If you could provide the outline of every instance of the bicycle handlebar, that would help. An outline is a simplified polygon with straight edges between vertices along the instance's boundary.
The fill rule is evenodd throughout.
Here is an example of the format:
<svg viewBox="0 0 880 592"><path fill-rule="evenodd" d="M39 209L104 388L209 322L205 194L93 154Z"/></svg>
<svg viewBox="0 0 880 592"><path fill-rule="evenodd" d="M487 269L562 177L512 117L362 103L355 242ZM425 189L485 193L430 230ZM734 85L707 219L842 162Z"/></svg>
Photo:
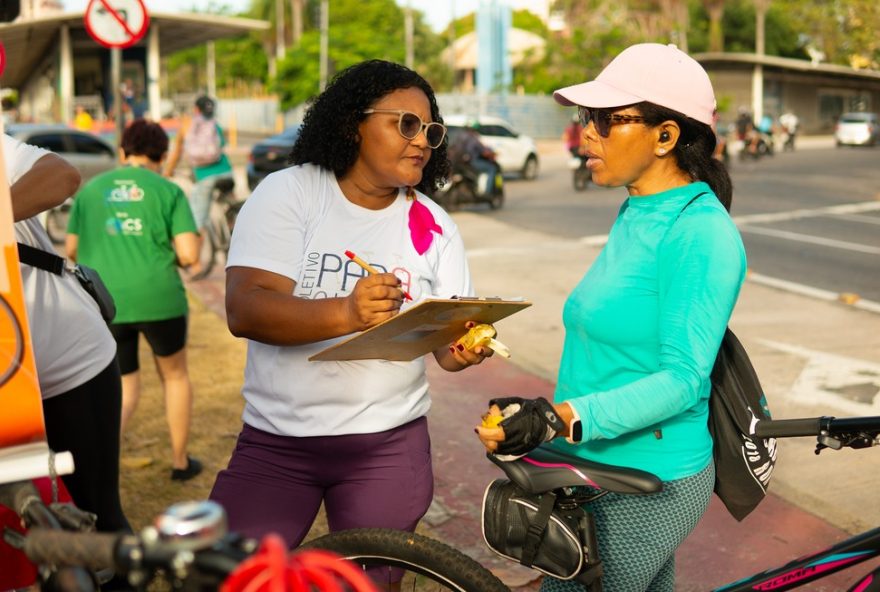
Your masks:
<svg viewBox="0 0 880 592"><path fill-rule="evenodd" d="M880 444L880 416L873 416L838 418L827 416L810 418L769 420L760 420L755 427L755 434L759 437L776 437L780 438L808 436L857 439L861 438L864 443L867 438L870 442L865 445Z"/></svg>
<svg viewBox="0 0 880 592"><path fill-rule="evenodd" d="M114 559L117 541L128 535L117 535L105 533L87 533L31 528L25 537L24 552L34 563L61 566L81 566L93 571L114 567Z"/></svg>

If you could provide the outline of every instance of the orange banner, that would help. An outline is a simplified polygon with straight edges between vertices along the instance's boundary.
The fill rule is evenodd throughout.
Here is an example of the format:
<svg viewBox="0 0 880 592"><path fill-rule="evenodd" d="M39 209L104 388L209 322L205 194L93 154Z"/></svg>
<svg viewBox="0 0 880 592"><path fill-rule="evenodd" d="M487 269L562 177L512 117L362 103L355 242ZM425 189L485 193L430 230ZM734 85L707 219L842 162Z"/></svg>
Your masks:
<svg viewBox="0 0 880 592"><path fill-rule="evenodd" d="M41 441L45 439L41 397L29 332L14 230L14 219L3 151L0 142L0 448Z"/></svg>

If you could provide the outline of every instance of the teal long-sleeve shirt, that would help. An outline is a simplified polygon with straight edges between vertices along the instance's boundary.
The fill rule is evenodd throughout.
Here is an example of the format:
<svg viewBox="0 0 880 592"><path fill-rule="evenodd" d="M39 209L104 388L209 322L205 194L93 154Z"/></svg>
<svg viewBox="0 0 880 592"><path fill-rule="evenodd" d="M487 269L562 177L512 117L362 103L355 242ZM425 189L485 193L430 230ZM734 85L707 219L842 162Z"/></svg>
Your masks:
<svg viewBox="0 0 880 592"><path fill-rule="evenodd" d="M584 440L574 446L559 438L552 444L566 453L591 460L650 471L665 481L687 477L704 469L712 457L712 441L707 429L710 372L746 273L745 251L738 230L707 184L698 182L651 196L629 196L612 228L606 246L565 303L563 317L566 332L554 401L567 401L581 418Z"/></svg>

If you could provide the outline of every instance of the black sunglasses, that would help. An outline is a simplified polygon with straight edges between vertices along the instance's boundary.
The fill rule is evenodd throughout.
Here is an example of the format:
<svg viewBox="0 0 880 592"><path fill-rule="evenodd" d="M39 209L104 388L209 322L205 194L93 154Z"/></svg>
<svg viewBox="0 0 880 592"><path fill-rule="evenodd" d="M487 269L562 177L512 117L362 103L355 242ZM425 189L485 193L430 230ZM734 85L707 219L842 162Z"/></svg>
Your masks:
<svg viewBox="0 0 880 592"><path fill-rule="evenodd" d="M444 125L435 122L425 123L418 115L404 110L384 109L367 109L362 112L367 115L377 113L383 113L396 114L399 116L398 123L398 130L401 136L408 140L412 140L416 138L421 131L424 130L427 143L430 148L435 149L441 145L446 134L447 129Z"/></svg>
<svg viewBox="0 0 880 592"><path fill-rule="evenodd" d="M607 138L611 130L611 126L615 123L645 123L644 116L620 114L613 113L606 109L591 109L586 107L578 106L578 116L581 124L585 129L592 120L599 135Z"/></svg>

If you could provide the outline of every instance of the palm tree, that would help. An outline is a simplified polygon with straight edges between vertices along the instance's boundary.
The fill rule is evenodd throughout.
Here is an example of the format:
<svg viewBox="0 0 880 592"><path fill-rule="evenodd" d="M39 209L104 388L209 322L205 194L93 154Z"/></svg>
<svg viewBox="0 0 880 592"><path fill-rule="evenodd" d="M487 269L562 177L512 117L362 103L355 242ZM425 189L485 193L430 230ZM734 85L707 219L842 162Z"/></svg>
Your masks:
<svg viewBox="0 0 880 592"><path fill-rule="evenodd" d="M724 52L724 40L722 23L724 10L724 0L703 0L703 4L709 17L709 51L714 52Z"/></svg>

